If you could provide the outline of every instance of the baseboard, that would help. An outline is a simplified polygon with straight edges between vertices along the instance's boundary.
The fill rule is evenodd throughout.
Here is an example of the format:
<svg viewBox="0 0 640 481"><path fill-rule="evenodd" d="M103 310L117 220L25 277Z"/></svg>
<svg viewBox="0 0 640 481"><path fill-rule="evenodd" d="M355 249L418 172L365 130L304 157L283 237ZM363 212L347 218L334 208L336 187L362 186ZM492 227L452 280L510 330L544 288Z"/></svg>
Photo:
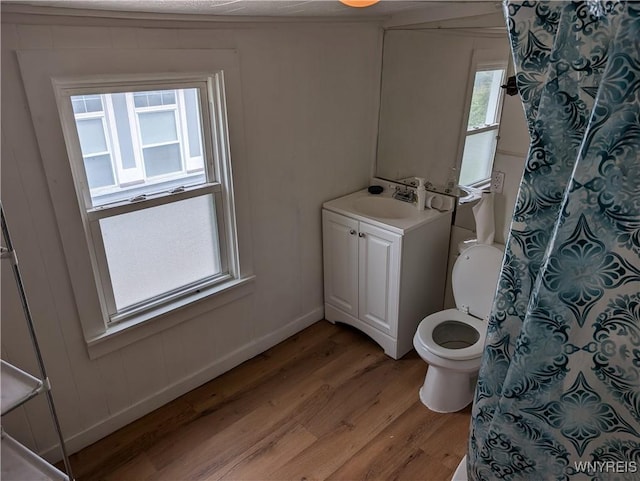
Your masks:
<svg viewBox="0 0 640 481"><path fill-rule="evenodd" d="M322 319L324 315L323 307L321 306L270 333L244 345L200 370L170 385L151 396L147 397L82 431L72 435L65 439L67 449L69 453L74 453L112 433L169 402L235 367L245 361L254 357ZM61 457L58 446L55 445L41 451L40 455L50 461L58 461Z"/></svg>

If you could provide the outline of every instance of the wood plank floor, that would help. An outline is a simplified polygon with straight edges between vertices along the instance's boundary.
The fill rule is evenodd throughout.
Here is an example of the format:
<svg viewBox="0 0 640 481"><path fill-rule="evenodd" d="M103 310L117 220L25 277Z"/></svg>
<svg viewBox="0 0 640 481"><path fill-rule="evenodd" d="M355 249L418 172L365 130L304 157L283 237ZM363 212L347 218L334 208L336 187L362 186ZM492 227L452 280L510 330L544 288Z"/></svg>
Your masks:
<svg viewBox="0 0 640 481"><path fill-rule="evenodd" d="M242 481L292 480L395 480L448 481L466 451L471 408L452 414L434 414L420 403L417 395L427 367L414 351L395 362L366 336L348 327L321 321L264 353L142 418L72 456L71 462L77 480L134 481L230 480Z"/></svg>

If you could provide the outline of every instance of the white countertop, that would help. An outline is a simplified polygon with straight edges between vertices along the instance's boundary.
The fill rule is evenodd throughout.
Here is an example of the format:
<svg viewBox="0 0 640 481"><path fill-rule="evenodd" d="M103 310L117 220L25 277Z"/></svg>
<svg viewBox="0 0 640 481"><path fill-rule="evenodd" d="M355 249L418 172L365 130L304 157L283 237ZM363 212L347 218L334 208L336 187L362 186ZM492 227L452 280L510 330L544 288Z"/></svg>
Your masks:
<svg viewBox="0 0 640 481"><path fill-rule="evenodd" d="M356 201L364 197L384 197L391 198L389 189L378 195L369 194L366 188L360 191L323 203L323 208L336 213L348 216L352 218L372 224L399 234L403 234L424 224L445 216L451 216L452 209L441 211L433 209L418 210L414 205L413 211L409 211L409 215L401 218L393 218L377 217L358 211L356 205ZM393 199L398 203L403 201Z"/></svg>

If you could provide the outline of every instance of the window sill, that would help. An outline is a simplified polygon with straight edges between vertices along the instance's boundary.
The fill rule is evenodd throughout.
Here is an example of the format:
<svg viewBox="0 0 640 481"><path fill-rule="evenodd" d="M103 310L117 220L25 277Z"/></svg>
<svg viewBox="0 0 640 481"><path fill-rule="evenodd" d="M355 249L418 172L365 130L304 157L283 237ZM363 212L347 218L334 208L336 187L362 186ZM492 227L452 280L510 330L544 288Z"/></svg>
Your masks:
<svg viewBox="0 0 640 481"><path fill-rule="evenodd" d="M187 320L212 310L250 294L254 291L255 275L239 279L234 279L223 284L213 286L189 297L176 300L114 325L107 328L105 332L86 341L88 350L89 358L93 360L179 324Z"/></svg>

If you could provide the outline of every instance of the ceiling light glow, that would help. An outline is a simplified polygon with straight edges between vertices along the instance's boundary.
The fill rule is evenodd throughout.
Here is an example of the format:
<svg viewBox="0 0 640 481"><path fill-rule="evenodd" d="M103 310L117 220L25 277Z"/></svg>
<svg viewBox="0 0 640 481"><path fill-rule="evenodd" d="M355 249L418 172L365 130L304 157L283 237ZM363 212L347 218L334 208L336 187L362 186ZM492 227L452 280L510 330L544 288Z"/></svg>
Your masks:
<svg viewBox="0 0 640 481"><path fill-rule="evenodd" d="M381 0L338 0L345 5L352 7L359 8L368 7L373 5L379 2Z"/></svg>

